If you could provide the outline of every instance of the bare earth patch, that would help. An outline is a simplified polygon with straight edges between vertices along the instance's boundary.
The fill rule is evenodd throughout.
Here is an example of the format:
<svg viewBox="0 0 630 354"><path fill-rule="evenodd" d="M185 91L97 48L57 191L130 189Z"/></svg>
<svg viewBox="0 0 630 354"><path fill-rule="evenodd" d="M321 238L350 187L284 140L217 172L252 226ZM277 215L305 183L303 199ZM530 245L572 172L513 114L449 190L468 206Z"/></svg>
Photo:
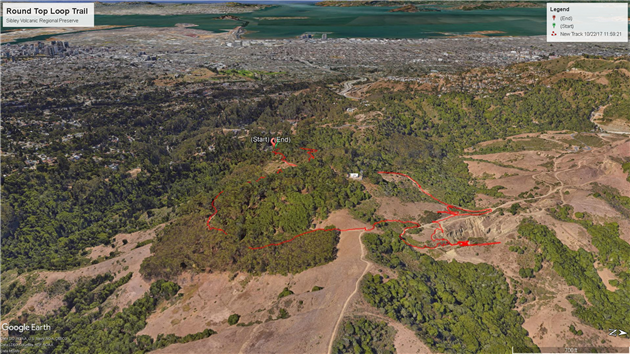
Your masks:
<svg viewBox="0 0 630 354"><path fill-rule="evenodd" d="M614 291L618 289L609 283L610 280L618 280L618 279L609 269L604 267L600 265L599 264L596 268L598 273L604 284L609 291Z"/></svg>
<svg viewBox="0 0 630 354"><path fill-rule="evenodd" d="M406 327L400 323L395 321L390 321L389 324L391 326L397 331L395 336L394 343L395 348L397 353L402 354L409 354L416 353L421 354L428 353L432 353L428 347L417 337L414 331Z"/></svg>
<svg viewBox="0 0 630 354"><path fill-rule="evenodd" d="M531 177L531 173L525 174L497 179L489 180L485 181L488 188L492 188L496 186L502 186L506 188L500 191L507 196L515 197L522 193L527 192L533 189L536 185L536 181Z"/></svg>
<svg viewBox="0 0 630 354"><path fill-rule="evenodd" d="M620 215L616 210L603 200L592 196L590 191L584 190L575 190L569 189L570 193L564 197L566 203L574 207L574 212L583 212L595 215L610 217L619 217Z"/></svg>
<svg viewBox="0 0 630 354"><path fill-rule="evenodd" d="M387 219L394 219L407 217L411 219L418 219L423 216L425 211L431 211L436 212L443 209L443 206L437 203L420 202L412 203L407 203L400 201L400 199L396 197L381 197L376 198L379 204L376 214L377 214Z"/></svg>
<svg viewBox="0 0 630 354"><path fill-rule="evenodd" d="M565 222L557 220L548 215L544 215L536 219L538 222L551 228L556 234L556 236L561 242L572 250L577 251L580 247L590 252L597 252L597 249L591 244L591 237L582 226L574 223Z"/></svg>
<svg viewBox="0 0 630 354"><path fill-rule="evenodd" d="M571 314L572 307L566 298L567 295L581 293L577 288L568 286L561 278L554 284L547 280L543 286L547 289L552 289L554 293L553 297L547 300L537 300L532 303L524 305L522 310L527 308L523 326L529 333L535 344L541 347L556 347L563 343L572 346L597 346L620 347L627 346L627 339L608 336L606 331L601 331L583 324ZM572 324L585 333L581 336L576 336L569 331L569 326ZM556 278L548 278L548 280Z"/></svg>
<svg viewBox="0 0 630 354"><path fill-rule="evenodd" d="M139 242L145 241L154 238L157 232L163 229L164 225L160 225L153 229L135 232L130 234L119 234L112 239L112 246L101 245L89 248L86 250L90 251L89 258L96 259L101 256L106 257L113 251L119 252L121 255L129 252L135 248Z"/></svg>
<svg viewBox="0 0 630 354"><path fill-rule="evenodd" d="M469 172L476 178L480 178L484 176L491 176L495 178L499 178L504 175L520 174L522 171L517 169L499 166L491 163L480 161L465 161L468 165Z"/></svg>
<svg viewBox="0 0 630 354"><path fill-rule="evenodd" d="M144 295L151 284L140 275L140 266L143 260L150 255L150 244L139 248L134 248L138 242L155 237L156 232L161 229L163 224L153 229L141 231L130 234L120 234L115 237L114 243L120 253L117 257L92 265L87 266L71 271L38 271L39 279L49 286L57 280L62 279L74 284L82 277L92 277L110 272L118 279L133 271L131 280L119 288L114 295L105 304L112 307L116 306L120 309L126 307ZM25 305L18 313L27 310L31 313L43 315L63 305L62 299L63 295L49 297L47 293L43 291L29 298ZM109 253L114 249L109 246L98 246L93 248L97 254ZM122 239L127 239L128 243L123 245Z"/></svg>

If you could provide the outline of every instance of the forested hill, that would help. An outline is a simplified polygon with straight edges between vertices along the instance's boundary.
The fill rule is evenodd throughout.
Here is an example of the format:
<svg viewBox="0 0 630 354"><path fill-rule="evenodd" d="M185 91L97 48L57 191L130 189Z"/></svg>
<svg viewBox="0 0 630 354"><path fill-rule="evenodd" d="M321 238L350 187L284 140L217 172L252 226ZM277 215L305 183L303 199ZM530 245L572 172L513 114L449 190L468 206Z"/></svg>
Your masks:
<svg viewBox="0 0 630 354"><path fill-rule="evenodd" d="M314 219L324 220L330 211L343 207L352 208L369 196L359 182L351 182L338 174L319 159L294 167L283 169L281 173L271 173L258 181L249 183L243 179L248 173L239 167L228 177L220 195L214 203L217 213L210 222L209 226L217 228L209 231L205 222L212 207L206 202L195 212L180 219L168 226L152 248L154 255L145 260L141 268L145 275L153 277L172 277L187 269L230 270L244 270L249 272L294 273L332 261L335 257L339 233L335 231L318 232L317 237L307 236L301 237L282 247L272 247L254 251L248 247L258 247L271 243L278 243L309 230ZM334 225L326 225L324 229L333 229ZM258 177L252 174L251 181L255 181Z"/></svg>
<svg viewBox="0 0 630 354"><path fill-rule="evenodd" d="M407 325L435 351L445 353L505 353L514 348L522 352L539 352L523 327L524 319L515 309L516 296L510 292L510 288L503 273L489 264L478 264L441 261L437 262L427 255L419 253L407 247L392 232L384 235L368 234L363 238L372 258L380 264L395 269L398 275L396 279L385 281L381 275L368 273L365 277L361 288L364 296L370 304L378 308L389 317Z"/></svg>

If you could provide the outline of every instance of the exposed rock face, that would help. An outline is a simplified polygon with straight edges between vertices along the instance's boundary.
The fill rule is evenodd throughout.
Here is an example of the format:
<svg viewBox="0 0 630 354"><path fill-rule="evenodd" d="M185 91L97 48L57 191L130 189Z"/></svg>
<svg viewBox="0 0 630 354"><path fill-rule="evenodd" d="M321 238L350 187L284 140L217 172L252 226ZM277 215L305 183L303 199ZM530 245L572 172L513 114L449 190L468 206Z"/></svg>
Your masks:
<svg viewBox="0 0 630 354"><path fill-rule="evenodd" d="M445 235L451 242L470 239L483 239L487 241L503 241L504 236L516 231L521 218L517 217L507 218L503 218L496 216L489 216L485 217L479 217L469 218L451 222L444 223ZM500 218L500 222L496 221Z"/></svg>

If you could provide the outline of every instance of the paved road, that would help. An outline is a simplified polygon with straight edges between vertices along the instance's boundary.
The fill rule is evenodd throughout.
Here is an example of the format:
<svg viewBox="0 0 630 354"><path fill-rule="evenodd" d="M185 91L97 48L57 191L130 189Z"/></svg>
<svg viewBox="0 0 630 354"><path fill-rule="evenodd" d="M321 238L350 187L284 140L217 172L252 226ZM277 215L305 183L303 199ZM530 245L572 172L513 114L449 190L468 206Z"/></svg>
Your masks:
<svg viewBox="0 0 630 354"><path fill-rule="evenodd" d="M343 89L337 94L339 94L347 98L353 99L355 100L358 98L350 96L349 97L348 93L353 87L353 85L359 82L363 82L367 80L367 78L363 77L363 78L347 81L342 83L343 87Z"/></svg>

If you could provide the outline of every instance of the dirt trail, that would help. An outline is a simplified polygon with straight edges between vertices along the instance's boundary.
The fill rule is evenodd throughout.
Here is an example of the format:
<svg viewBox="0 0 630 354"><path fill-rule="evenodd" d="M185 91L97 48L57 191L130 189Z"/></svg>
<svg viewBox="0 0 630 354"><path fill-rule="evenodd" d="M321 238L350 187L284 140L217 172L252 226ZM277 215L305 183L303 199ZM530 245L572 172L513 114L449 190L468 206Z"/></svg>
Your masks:
<svg viewBox="0 0 630 354"><path fill-rule="evenodd" d="M371 267L371 263L365 260L365 248L362 243L362 237L365 231L360 233L358 238L359 242L359 246L361 250L361 259L366 265L361 275L357 280L355 285L355 289L349 296L346 300L341 311L333 329L327 352L330 354L332 354L332 349L334 341L335 340L337 331L345 312L348 305L350 301L359 290L360 282Z"/></svg>

